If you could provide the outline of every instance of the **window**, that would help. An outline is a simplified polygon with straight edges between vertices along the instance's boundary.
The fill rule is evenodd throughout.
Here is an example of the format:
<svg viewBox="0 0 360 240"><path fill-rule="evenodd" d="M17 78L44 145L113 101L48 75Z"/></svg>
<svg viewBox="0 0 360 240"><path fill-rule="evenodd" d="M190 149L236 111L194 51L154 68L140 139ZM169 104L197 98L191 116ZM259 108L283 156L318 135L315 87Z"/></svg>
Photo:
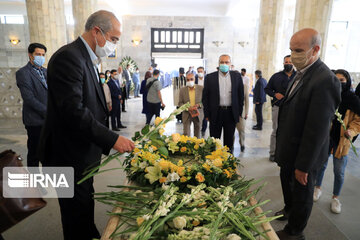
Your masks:
<svg viewBox="0 0 360 240"><path fill-rule="evenodd" d="M0 15L0 20L2 24L24 24L24 16L22 15Z"/></svg>
<svg viewBox="0 0 360 240"><path fill-rule="evenodd" d="M168 52L181 53L199 53L203 56L204 29L200 29L166 28L151 28L151 52L165 52L170 53Z"/></svg>

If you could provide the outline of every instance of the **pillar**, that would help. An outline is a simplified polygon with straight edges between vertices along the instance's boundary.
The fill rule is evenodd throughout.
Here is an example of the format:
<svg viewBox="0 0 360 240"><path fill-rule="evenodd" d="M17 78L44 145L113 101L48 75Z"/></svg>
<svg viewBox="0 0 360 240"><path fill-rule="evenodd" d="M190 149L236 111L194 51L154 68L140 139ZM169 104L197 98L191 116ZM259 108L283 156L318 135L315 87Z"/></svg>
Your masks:
<svg viewBox="0 0 360 240"><path fill-rule="evenodd" d="M303 28L313 28L317 30L320 34L322 38L320 57L324 59L326 48L326 44L331 14L332 8L333 0L297 0L296 4L296 8L294 26L294 33Z"/></svg>
<svg viewBox="0 0 360 240"><path fill-rule="evenodd" d="M96 3L97 5L97 0L72 0L72 7L74 22L74 39L75 39L83 33L85 29L85 25L86 21L91 14L95 11Z"/></svg>
<svg viewBox="0 0 360 240"><path fill-rule="evenodd" d="M27 13L29 25L30 42L38 42L44 44L47 48L47 52L46 56L47 62L55 51L56 51L62 46L66 44L66 28L64 8L64 0L26 0Z"/></svg>
<svg viewBox="0 0 360 240"><path fill-rule="evenodd" d="M282 30L283 12L284 4L284 0L261 0L260 5L260 13L259 22L258 39L256 69L261 70L264 78L268 81L273 74L277 71L276 66L277 53L278 45ZM267 101L264 105L263 110L263 118L268 120L271 119L271 105L270 98L268 97ZM255 110L254 115L255 117Z"/></svg>

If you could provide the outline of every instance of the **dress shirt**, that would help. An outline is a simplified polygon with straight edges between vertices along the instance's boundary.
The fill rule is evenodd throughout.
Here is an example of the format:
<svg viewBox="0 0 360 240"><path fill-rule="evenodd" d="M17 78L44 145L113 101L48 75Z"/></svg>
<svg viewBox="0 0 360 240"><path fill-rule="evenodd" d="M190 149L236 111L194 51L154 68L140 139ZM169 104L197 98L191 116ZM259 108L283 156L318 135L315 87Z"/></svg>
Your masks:
<svg viewBox="0 0 360 240"><path fill-rule="evenodd" d="M314 61L314 62L310 64L304 68L298 71L297 72L294 79L294 82L290 90L289 95L290 96L293 91L301 80L303 76L306 72L316 61Z"/></svg>
<svg viewBox="0 0 360 240"><path fill-rule="evenodd" d="M96 55L85 40L84 40L82 36L80 36L80 38L83 42L89 54L91 60L93 64L94 69L96 77L97 77L98 82L100 82L99 76L98 73L98 64L100 63L101 59L96 56Z"/></svg>
<svg viewBox="0 0 360 240"><path fill-rule="evenodd" d="M201 80L198 76L198 83L197 84L201 86L204 86L204 76Z"/></svg>
<svg viewBox="0 0 360 240"><path fill-rule="evenodd" d="M242 76L243 81L243 85L245 85L249 86L250 85L250 81L249 76L248 78L245 74L245 76Z"/></svg>
<svg viewBox="0 0 360 240"><path fill-rule="evenodd" d="M219 71L219 86L220 102L219 106L230 106L232 105L231 100L231 78L229 70L224 76L223 73Z"/></svg>
<svg viewBox="0 0 360 240"><path fill-rule="evenodd" d="M43 83L46 88L47 88L47 84L44 74L42 70L42 67L39 68L34 65L32 65L33 68L37 73L40 77L41 82Z"/></svg>
<svg viewBox="0 0 360 240"><path fill-rule="evenodd" d="M195 86L192 88L188 87L189 94L190 104L192 106L194 106L196 104L195 101Z"/></svg>

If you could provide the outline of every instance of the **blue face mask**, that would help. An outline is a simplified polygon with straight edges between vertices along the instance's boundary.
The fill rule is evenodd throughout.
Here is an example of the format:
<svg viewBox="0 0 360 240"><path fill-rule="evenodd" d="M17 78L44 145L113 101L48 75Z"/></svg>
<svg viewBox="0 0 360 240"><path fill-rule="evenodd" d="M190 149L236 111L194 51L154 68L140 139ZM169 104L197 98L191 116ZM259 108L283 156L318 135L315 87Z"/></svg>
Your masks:
<svg viewBox="0 0 360 240"><path fill-rule="evenodd" d="M45 63L45 57L43 56L34 56L34 64L40 67Z"/></svg>
<svg viewBox="0 0 360 240"><path fill-rule="evenodd" d="M102 84L106 83L105 82L105 78L100 78Z"/></svg>
<svg viewBox="0 0 360 240"><path fill-rule="evenodd" d="M221 72L225 73L229 71L229 66L226 64L220 64L219 69Z"/></svg>

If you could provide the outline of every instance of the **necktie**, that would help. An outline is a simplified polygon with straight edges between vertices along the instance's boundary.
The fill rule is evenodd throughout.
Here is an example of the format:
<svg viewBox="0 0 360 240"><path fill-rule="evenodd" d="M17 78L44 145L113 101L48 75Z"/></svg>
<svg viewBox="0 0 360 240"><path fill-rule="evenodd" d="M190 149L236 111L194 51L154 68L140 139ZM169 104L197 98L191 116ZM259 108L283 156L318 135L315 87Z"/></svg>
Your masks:
<svg viewBox="0 0 360 240"><path fill-rule="evenodd" d="M298 72L295 77L294 80L294 82L289 92L288 96L290 96L293 91L296 87L300 81L303 75L301 72Z"/></svg>

